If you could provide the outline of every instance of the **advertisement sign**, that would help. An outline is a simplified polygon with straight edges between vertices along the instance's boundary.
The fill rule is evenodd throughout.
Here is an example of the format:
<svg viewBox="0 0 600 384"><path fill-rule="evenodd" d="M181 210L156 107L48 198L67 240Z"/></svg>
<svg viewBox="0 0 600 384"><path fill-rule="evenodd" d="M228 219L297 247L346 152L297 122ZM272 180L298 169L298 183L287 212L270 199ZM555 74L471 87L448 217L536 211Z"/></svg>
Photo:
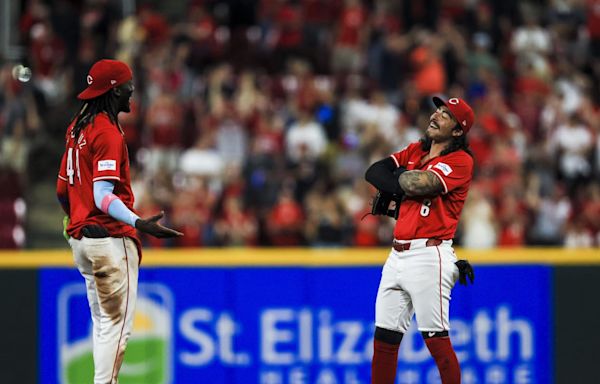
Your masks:
<svg viewBox="0 0 600 384"><path fill-rule="evenodd" d="M375 297L381 271L380 267L258 268L142 268L134 328L120 375L120 384L198 383L218 384L368 384L370 380ZM451 338L462 367L463 383L518 384L552 383L551 341L550 268L537 266L477 267L476 285L470 287L457 286L452 293L451 312ZM75 269L42 269L40 273L40 383L91 383L93 374L91 323L83 279ZM404 338L399 353L398 384L440 383L437 369L414 323Z"/></svg>

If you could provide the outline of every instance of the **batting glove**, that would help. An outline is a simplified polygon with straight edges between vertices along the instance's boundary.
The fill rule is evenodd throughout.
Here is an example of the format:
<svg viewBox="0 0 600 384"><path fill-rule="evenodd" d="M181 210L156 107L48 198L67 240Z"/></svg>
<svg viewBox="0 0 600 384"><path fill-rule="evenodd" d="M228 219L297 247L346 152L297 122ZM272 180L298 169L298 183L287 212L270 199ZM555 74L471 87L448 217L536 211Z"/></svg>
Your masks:
<svg viewBox="0 0 600 384"><path fill-rule="evenodd" d="M474 283L474 279L475 277L473 268L467 260L459 260L454 264L458 267L459 271L459 283L463 285L467 286L467 278L468 278L472 285Z"/></svg>
<svg viewBox="0 0 600 384"><path fill-rule="evenodd" d="M164 211L158 214L147 219L137 219L135 223L135 227L140 231L148 234L158 238L170 238L174 237L183 236L183 233L174 230L169 228L165 227L157 222L164 216Z"/></svg>
<svg viewBox="0 0 600 384"><path fill-rule="evenodd" d="M69 241L70 237L67 232L67 228L70 222L70 217L65 215L63 218L63 231L62 233L67 242Z"/></svg>

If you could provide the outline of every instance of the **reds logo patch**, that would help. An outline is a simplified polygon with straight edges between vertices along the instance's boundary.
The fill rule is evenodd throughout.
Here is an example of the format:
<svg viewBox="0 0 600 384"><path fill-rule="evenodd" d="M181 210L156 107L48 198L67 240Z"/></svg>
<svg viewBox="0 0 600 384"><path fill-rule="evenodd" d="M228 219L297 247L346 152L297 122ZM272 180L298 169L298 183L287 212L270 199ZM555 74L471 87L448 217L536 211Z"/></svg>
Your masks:
<svg viewBox="0 0 600 384"><path fill-rule="evenodd" d="M449 103L455 105L459 104L459 102L460 102L458 98L452 98L448 100Z"/></svg>
<svg viewBox="0 0 600 384"><path fill-rule="evenodd" d="M93 77L90 75L88 75L86 79L87 80L87 84L90 85L93 83Z"/></svg>
<svg viewBox="0 0 600 384"><path fill-rule="evenodd" d="M440 162L435 165L434 168L438 169L446 176L453 172L452 168L448 165L445 163Z"/></svg>
<svg viewBox="0 0 600 384"><path fill-rule="evenodd" d="M115 171L116 169L116 160L102 160L98 161L98 171L108 171L110 170Z"/></svg>

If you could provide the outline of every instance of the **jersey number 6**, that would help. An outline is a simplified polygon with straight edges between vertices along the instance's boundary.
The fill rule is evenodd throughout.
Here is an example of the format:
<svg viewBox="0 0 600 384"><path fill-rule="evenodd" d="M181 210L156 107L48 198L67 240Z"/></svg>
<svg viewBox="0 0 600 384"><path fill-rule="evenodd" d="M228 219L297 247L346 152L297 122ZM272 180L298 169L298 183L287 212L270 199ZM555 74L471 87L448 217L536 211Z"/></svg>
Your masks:
<svg viewBox="0 0 600 384"><path fill-rule="evenodd" d="M432 203L433 202L429 199L424 199L420 210L420 214L421 216L426 217L429 215L430 211L430 207Z"/></svg>

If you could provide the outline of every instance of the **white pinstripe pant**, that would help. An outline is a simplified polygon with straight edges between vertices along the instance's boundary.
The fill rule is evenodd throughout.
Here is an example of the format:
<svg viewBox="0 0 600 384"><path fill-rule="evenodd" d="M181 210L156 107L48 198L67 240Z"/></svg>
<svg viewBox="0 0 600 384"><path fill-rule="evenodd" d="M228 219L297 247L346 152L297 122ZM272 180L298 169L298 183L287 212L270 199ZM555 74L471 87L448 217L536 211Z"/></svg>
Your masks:
<svg viewBox="0 0 600 384"><path fill-rule="evenodd" d="M90 308L93 324L94 384L113 384L117 383L118 374L122 363L128 339L131 333L133 325L133 317L137 295L139 261L136 244L129 238L90 238L82 237L81 241L71 237L69 242L73 251L74 260L80 272L85 279L88 301Z"/></svg>
<svg viewBox="0 0 600 384"><path fill-rule="evenodd" d="M392 249L383 268L376 301L376 326L385 329L406 333L410 325L412 318L415 312L419 331L433 331L437 332L449 330L449 311L450 293L459 275L458 267L453 263L457 260L453 250L451 240L444 241L438 246L425 247L426 239L416 239L411 241L410 249L400 252Z"/></svg>

